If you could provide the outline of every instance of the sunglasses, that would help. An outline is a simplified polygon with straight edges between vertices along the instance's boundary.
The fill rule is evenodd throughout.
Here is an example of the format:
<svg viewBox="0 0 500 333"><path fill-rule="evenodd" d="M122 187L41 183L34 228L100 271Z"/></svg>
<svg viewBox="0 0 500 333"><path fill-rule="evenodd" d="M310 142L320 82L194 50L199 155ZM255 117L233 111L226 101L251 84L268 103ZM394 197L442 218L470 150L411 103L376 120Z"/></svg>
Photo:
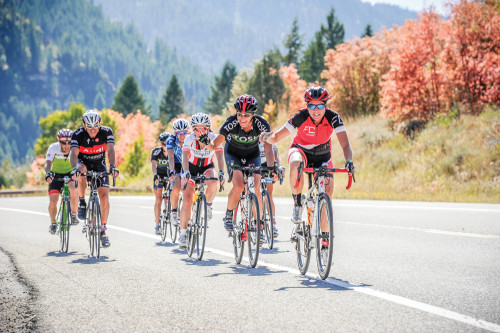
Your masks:
<svg viewBox="0 0 500 333"><path fill-rule="evenodd" d="M177 130L176 135L185 135L189 133L188 131L178 131Z"/></svg>
<svg viewBox="0 0 500 333"><path fill-rule="evenodd" d="M99 128L100 124L90 125L85 124L85 127L88 129Z"/></svg>
<svg viewBox="0 0 500 333"><path fill-rule="evenodd" d="M237 116L240 117L245 117L245 118L253 116L253 114L245 113L239 113L238 111Z"/></svg>
<svg viewBox="0 0 500 333"><path fill-rule="evenodd" d="M59 141L61 145L70 145L70 141Z"/></svg>
<svg viewBox="0 0 500 333"><path fill-rule="evenodd" d="M312 110L317 109L321 110L325 108L326 106L325 104L321 104L317 105L313 104L308 104L307 107Z"/></svg>

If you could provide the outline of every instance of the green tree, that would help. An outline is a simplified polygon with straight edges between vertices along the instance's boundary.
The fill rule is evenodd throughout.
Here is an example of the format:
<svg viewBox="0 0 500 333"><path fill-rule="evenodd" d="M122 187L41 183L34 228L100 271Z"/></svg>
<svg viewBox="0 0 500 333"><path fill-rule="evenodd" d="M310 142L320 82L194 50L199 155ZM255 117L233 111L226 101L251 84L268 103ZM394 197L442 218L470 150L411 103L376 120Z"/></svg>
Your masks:
<svg viewBox="0 0 500 333"><path fill-rule="evenodd" d="M146 111L145 102L143 97L140 93L139 88L134 76L130 73L125 79L116 95L115 95L113 104L112 109L117 111L125 115L132 113L136 113L139 108L142 111Z"/></svg>
<svg viewBox="0 0 500 333"><path fill-rule="evenodd" d="M159 117L162 123L166 126L170 121L170 120L183 113L184 113L184 95L177 78L175 74L172 76L163 98L160 104L159 111Z"/></svg>
<svg viewBox="0 0 500 333"><path fill-rule="evenodd" d="M236 68L231 62L227 61L224 65L220 76L215 76L215 83L211 87L211 93L207 100L205 101L204 106L204 110L212 114L221 114L225 107L231 96L231 90L233 82L237 74Z"/></svg>
<svg viewBox="0 0 500 333"><path fill-rule="evenodd" d="M284 82L280 76L279 71L281 64L282 55L277 48L268 51L256 65L254 72L248 83L248 93L252 95L257 99L259 106L258 113L262 114L264 110L264 106L272 99L274 103L278 103L285 90Z"/></svg>
<svg viewBox="0 0 500 333"><path fill-rule="evenodd" d="M295 18L292 25L292 29L289 34L285 36L284 43L284 47L286 48L287 54L283 58L283 62L287 65L294 63L298 66L299 64L300 50L302 46L302 37L299 33L298 19Z"/></svg>
<svg viewBox="0 0 500 333"><path fill-rule="evenodd" d="M315 38L309 45L308 49L304 53L300 66L300 77L307 82L313 82L321 80L321 72L325 69L325 65L324 58L326 52L321 30L315 33Z"/></svg>
<svg viewBox="0 0 500 333"><path fill-rule="evenodd" d="M125 160L123 164L124 170L125 173L131 176L135 176L139 174L139 172L144 165L148 158L148 154L144 149L144 140L141 134L133 143L133 147L125 156Z"/></svg>
<svg viewBox="0 0 500 333"><path fill-rule="evenodd" d="M321 25L320 31L323 36L325 43L326 49L334 49L338 44L342 44L344 41L344 28L343 24L339 22L335 15L335 11L332 7L327 17L327 25L325 26Z"/></svg>
<svg viewBox="0 0 500 333"><path fill-rule="evenodd" d="M46 154L48 148L52 143L57 141L57 132L63 128L68 128L74 130L77 128L81 127L81 120L85 110L82 104L72 104L68 110L58 110L47 116L41 118L39 122L42 133L35 143L34 152L35 156Z"/></svg>
<svg viewBox="0 0 500 333"><path fill-rule="evenodd" d="M365 27L365 29L361 36L361 38L367 37L365 36L372 37L373 35L373 33L372 28L370 24L367 24Z"/></svg>

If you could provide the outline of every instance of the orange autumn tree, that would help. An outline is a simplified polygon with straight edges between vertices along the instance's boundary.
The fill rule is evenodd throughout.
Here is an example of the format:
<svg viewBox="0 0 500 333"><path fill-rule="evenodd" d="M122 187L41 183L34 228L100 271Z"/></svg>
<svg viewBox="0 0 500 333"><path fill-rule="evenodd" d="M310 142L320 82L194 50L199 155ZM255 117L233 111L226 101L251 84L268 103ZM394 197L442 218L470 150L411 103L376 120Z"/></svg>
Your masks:
<svg viewBox="0 0 500 333"><path fill-rule="evenodd" d="M450 18L447 22L448 33L444 55L448 72L448 80L454 83L456 94L454 100L455 104L465 106L465 108L459 108L475 114L479 114L487 103L500 104L500 14L491 1L484 3L477 1L468 1L462 0L451 8Z"/></svg>
<svg viewBox="0 0 500 333"><path fill-rule="evenodd" d="M389 54L395 44L395 30L385 30L372 37L356 38L327 51L325 58L326 69L322 72L322 77L326 79L326 86L332 97L332 107L343 115L353 115L378 113L380 109L379 97L381 76L390 70Z"/></svg>
<svg viewBox="0 0 500 333"><path fill-rule="evenodd" d="M384 75L381 83L382 109L382 114L386 117L393 119L399 122L412 120L429 121L438 113L444 111L448 106L452 91L442 64L441 54L444 46L444 23L436 13L425 11L417 16L417 20L407 20L404 26L398 28L399 36L394 49L390 55L391 69Z"/></svg>
<svg viewBox="0 0 500 333"><path fill-rule="evenodd" d="M304 93L307 88L307 83L299 77L298 71L295 67L295 64L291 64L287 66L282 66L280 70L280 75L284 82L286 90L283 97L286 102L288 109L288 115L290 116L296 113L297 111L305 106L304 97Z"/></svg>

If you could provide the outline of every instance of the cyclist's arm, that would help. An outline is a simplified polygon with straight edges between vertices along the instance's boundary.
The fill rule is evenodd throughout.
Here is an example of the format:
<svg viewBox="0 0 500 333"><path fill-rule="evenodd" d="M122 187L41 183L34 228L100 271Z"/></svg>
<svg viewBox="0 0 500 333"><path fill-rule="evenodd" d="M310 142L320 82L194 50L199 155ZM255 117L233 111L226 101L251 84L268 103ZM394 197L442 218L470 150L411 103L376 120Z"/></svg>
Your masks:
<svg viewBox="0 0 500 333"><path fill-rule="evenodd" d="M169 148L167 148L168 159L168 163L169 167L171 170L175 170L175 159L174 150ZM156 171L156 162L154 167L155 169L153 173L157 172Z"/></svg>
<svg viewBox="0 0 500 333"><path fill-rule="evenodd" d="M182 167L184 172L189 171L189 165L190 151L186 149L183 149L182 154Z"/></svg>
<svg viewBox="0 0 500 333"><path fill-rule="evenodd" d="M219 171L224 171L225 168L224 163L224 155L223 150L216 150L215 154L218 162Z"/></svg>
<svg viewBox="0 0 500 333"><path fill-rule="evenodd" d="M352 160L352 151L347 134L347 132L343 131L342 132L336 133L338 141L341 146L343 150L344 156L346 160Z"/></svg>
<svg viewBox="0 0 500 333"><path fill-rule="evenodd" d="M281 159L279 153L280 152L276 149L277 150L273 150L273 152L275 160L278 164L279 165L281 165Z"/></svg>
<svg viewBox="0 0 500 333"><path fill-rule="evenodd" d="M70 163L72 168L73 168L77 167L79 151L79 147L72 147L70 151Z"/></svg>
<svg viewBox="0 0 500 333"><path fill-rule="evenodd" d="M218 146L222 144L223 143L225 139L224 135L220 134L216 134L218 135L212 140L210 144L205 147L209 150L216 150Z"/></svg>
<svg viewBox="0 0 500 333"><path fill-rule="evenodd" d="M272 144L276 143L287 137L291 132L292 131L285 126L284 126L277 131L271 134L270 136L265 142ZM261 139L263 134L266 134L264 133L262 134L261 135ZM267 154L266 157L267 159Z"/></svg>
<svg viewBox="0 0 500 333"><path fill-rule="evenodd" d="M47 172L51 171L52 166L53 162L54 161L46 160L45 169L46 174Z"/></svg>
<svg viewBox="0 0 500 333"><path fill-rule="evenodd" d="M156 175L157 171L157 161L155 160L153 160L151 161L152 165L152 171L153 175Z"/></svg>
<svg viewBox="0 0 500 333"><path fill-rule="evenodd" d="M263 143L263 144L266 157L267 165L271 167L272 166L274 165L275 157L274 159L274 154L272 149L272 145L266 142Z"/></svg>
<svg viewBox="0 0 500 333"><path fill-rule="evenodd" d="M114 143L106 143L106 149L108 154L108 158L110 165L115 165L115 148Z"/></svg>

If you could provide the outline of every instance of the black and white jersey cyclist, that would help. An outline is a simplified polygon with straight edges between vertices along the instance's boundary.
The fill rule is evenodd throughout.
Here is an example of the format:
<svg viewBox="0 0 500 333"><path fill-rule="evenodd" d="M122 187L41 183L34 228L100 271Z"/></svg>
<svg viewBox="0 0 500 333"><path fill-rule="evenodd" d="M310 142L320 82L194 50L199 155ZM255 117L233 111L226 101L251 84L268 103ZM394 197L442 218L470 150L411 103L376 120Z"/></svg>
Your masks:
<svg viewBox="0 0 500 333"><path fill-rule="evenodd" d="M176 119L173 124L173 130L175 135L171 135L168 139L166 144L168 155L169 165L174 165L176 170L171 170L171 181L174 181L174 186L171 193L170 198L172 206L172 211L171 216L172 224L177 226L179 222L178 204L181 185L180 177L182 170L182 149L186 136L189 134L190 128L189 122L184 119Z"/></svg>
<svg viewBox="0 0 500 333"><path fill-rule="evenodd" d="M45 173L45 179L48 183L49 205L48 209L51 221L49 231L51 234L55 234L57 227L56 223L57 205L60 193L64 185L64 181L58 179L54 180L54 178L62 178L66 176L69 176L72 169L69 158L70 148L70 143L73 131L66 129L62 129L58 131L57 136L58 142L52 143L49 147L46 156ZM74 183L70 181L69 186L71 211L73 224L77 224L76 213L78 202L78 197Z"/></svg>
<svg viewBox="0 0 500 333"><path fill-rule="evenodd" d="M70 162L73 169L70 173L75 181L78 174L84 174L88 171L102 172L106 171L106 152L110 165L109 172L117 177L119 173L115 166L115 158L114 137L112 129L105 126L101 126L101 116L94 110L90 110L82 115L83 126L75 131L72 136L71 143ZM104 175L98 185L98 194L100 199L101 211L101 239L103 247L110 247L109 239L105 232L109 213L109 177ZM80 200L80 205L78 209L78 218L82 221L85 217L86 204L84 199L86 184L86 179L82 175L78 180L78 192Z"/></svg>
<svg viewBox="0 0 500 333"><path fill-rule="evenodd" d="M270 124L261 116L255 114L258 108L257 100L251 95L245 95L238 96L234 104L236 110L236 114L229 117L222 126L218 134L209 146L209 149L214 149L220 145L225 140L224 154L227 166L233 162L235 166L261 166L261 161L259 147L259 134L270 131ZM237 170L233 172L232 184L232 188L228 196L227 210L224 220L224 227L229 231L233 229L233 213L244 187L244 177L241 171ZM274 157L271 144L264 143L264 149L267 160L270 165L274 165ZM259 173L256 173L254 178L255 184L259 184L261 177ZM258 195L259 205L262 206L262 197Z"/></svg>
<svg viewBox="0 0 500 333"><path fill-rule="evenodd" d="M208 177L215 177L214 160L214 154L217 158L219 173L223 172L224 167L223 150L221 145L214 150L208 150L206 146L216 135L210 131L211 122L208 115L201 113L197 113L191 117L190 124L193 132L185 138L182 151L183 155L182 162L183 172L181 175L181 185L187 184L183 194L183 202L180 217L180 229L179 248L186 248L186 231L189 219L191 218L191 208L193 201L195 186L195 182L189 177L204 175ZM212 217L212 203L217 191L217 181L211 180L207 180L206 198L207 202L207 217L210 221ZM225 178L218 177L222 184Z"/></svg>
<svg viewBox="0 0 500 333"><path fill-rule="evenodd" d="M165 184L161 178L170 176L168 173L168 158L167 153L166 142L170 135L169 133L165 132L159 134L158 139L161 145L152 149L151 158L151 165L153 176L153 185L155 197L154 213L155 217L155 230L156 234L160 234L159 215L160 215L162 195L162 191Z"/></svg>

